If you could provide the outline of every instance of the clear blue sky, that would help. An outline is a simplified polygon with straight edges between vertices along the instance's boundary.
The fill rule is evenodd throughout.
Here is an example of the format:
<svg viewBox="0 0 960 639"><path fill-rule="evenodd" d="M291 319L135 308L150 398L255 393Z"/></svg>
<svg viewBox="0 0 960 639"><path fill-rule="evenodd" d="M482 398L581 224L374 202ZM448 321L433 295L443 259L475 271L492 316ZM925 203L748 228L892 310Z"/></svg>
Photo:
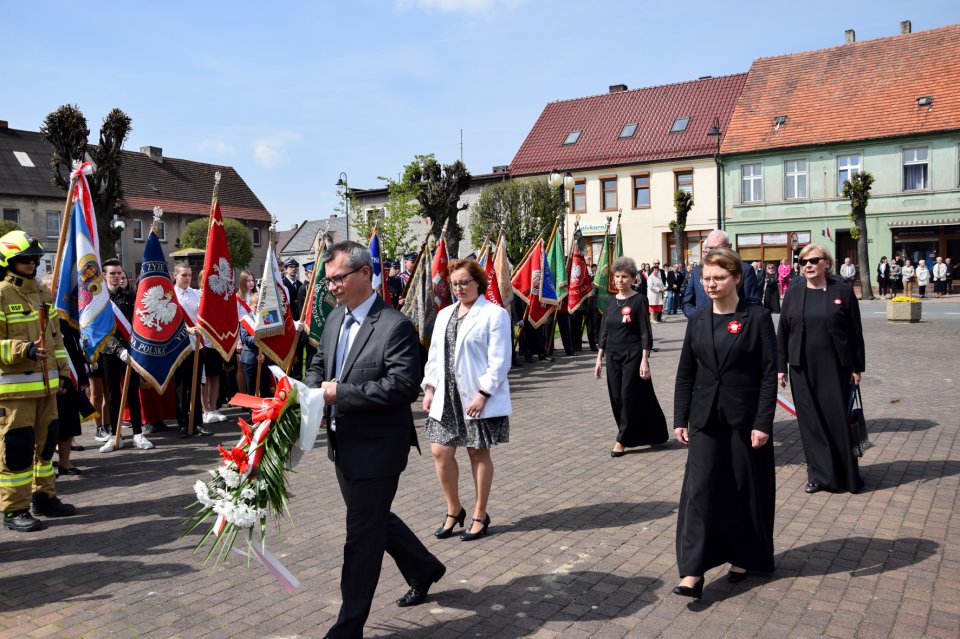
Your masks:
<svg viewBox="0 0 960 639"><path fill-rule="evenodd" d="M279 220L281 230L300 220L327 217L336 204L335 183L343 170L354 188L380 187L377 175L396 176L415 154L434 153L444 164L460 157L460 133L463 129L463 157L472 173L489 173L493 165L508 164L547 102L605 92L608 85L622 83L634 88L747 71L754 58L839 45L847 28L855 28L858 40L898 34L900 20L911 19L914 31L960 22L960 3L956 0L853 2L810 0L803 2L588 2L509 0L351 0L336 2L64 2L0 1L0 40L5 45L0 67L0 116L14 128L37 130L46 114L65 103L76 103L88 118L94 142L103 116L115 106L132 116L133 130L126 147L160 146L168 156L233 165Z"/></svg>

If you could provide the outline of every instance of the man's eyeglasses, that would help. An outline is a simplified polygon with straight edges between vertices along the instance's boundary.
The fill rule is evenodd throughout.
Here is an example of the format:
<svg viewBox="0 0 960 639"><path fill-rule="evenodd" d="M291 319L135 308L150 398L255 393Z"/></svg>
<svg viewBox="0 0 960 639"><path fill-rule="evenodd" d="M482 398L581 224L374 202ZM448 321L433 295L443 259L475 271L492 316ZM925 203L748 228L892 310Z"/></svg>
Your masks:
<svg viewBox="0 0 960 639"><path fill-rule="evenodd" d="M322 283L328 288L335 284L338 287L342 287L345 279L350 275L357 272L363 268L362 266L347 273L340 275L336 275L323 278Z"/></svg>
<svg viewBox="0 0 960 639"><path fill-rule="evenodd" d="M470 280L454 281L450 281L451 288L465 288L475 281L471 279Z"/></svg>
<svg viewBox="0 0 960 639"><path fill-rule="evenodd" d="M809 264L816 265L820 263L820 261L826 259L822 257L818 256L817 257L803 258L799 259L800 266L804 266L809 263Z"/></svg>

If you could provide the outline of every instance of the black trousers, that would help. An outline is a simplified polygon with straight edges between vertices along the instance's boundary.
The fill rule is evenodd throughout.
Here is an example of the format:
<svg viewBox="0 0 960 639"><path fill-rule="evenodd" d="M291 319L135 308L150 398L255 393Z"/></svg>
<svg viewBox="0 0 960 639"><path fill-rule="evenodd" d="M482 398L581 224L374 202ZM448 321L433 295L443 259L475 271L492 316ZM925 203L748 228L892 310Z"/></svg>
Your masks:
<svg viewBox="0 0 960 639"><path fill-rule="evenodd" d="M330 638L345 639L361 639L365 622L368 617L380 574L384 550L393 558L407 583L412 587L428 586L442 565L427 549L401 519L389 510L398 487L399 475L373 479L353 480L346 477L338 464L336 474L346 508L346 537L341 575L341 588L342 604L337 621L327 634Z"/></svg>
<svg viewBox="0 0 960 639"><path fill-rule="evenodd" d="M556 319L562 345L566 354L571 355L575 354L574 347L574 343L571 334L571 321L570 314L566 312L561 312L557 311ZM549 343L553 345L553 339L549 339ZM551 334L550 338L554 337Z"/></svg>
<svg viewBox="0 0 960 639"><path fill-rule="evenodd" d="M109 416L105 426L109 424L115 433L117 425L122 422L122 414L121 405L123 381L125 377L127 365L122 362L119 357L105 353L101 358L104 374L104 383L109 399ZM127 396L127 404L129 408L131 424L134 434L140 434L142 430L142 417L139 393L140 377L136 372L131 372L130 383L130 389Z"/></svg>
<svg viewBox="0 0 960 639"><path fill-rule="evenodd" d="M572 343L574 351L578 352L582 350L583 334L583 329L586 328L588 342L591 350L597 350L595 327L595 322L590 316L588 311L581 308L570 315L570 326Z"/></svg>
<svg viewBox="0 0 960 639"><path fill-rule="evenodd" d="M256 386L256 373L258 365L256 361L252 362L243 361L242 364L243 370L247 385L247 394L252 395L256 395L256 390L261 397L268 397L272 396L271 390L271 383L272 377L268 367L270 362L266 361L261 365L259 389Z"/></svg>
<svg viewBox="0 0 960 639"><path fill-rule="evenodd" d="M193 371L193 359L196 353L192 353L184 359L175 372L175 386L177 406L177 416L178 428L183 431L188 429L190 409L190 400ZM196 391L193 398L195 408L194 427L200 426L203 413L200 398L200 370L198 366L198 377Z"/></svg>

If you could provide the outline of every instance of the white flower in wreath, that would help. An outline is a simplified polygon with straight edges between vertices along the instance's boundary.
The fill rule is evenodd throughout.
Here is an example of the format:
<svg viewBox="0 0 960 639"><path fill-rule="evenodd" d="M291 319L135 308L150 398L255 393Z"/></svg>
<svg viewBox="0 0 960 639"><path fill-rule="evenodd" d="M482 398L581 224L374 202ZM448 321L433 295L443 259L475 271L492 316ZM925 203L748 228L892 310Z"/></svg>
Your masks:
<svg viewBox="0 0 960 639"><path fill-rule="evenodd" d="M203 481L199 480L195 483L194 487L197 499L203 506L209 508L213 506L215 502L210 498L207 485Z"/></svg>
<svg viewBox="0 0 960 639"><path fill-rule="evenodd" d="M252 500L256 497L256 493L253 488L249 486L244 487L241 493L241 497L246 500Z"/></svg>
<svg viewBox="0 0 960 639"><path fill-rule="evenodd" d="M135 310L145 328L154 328L157 332L161 332L164 326L170 324L176 316L178 304L172 300L172 291L164 291L162 285L157 285L148 289L145 293L142 300L142 307Z"/></svg>
<svg viewBox="0 0 960 639"><path fill-rule="evenodd" d="M222 467L218 469L220 476L224 481L228 488L235 488L239 486L241 477L239 473L227 467Z"/></svg>
<svg viewBox="0 0 960 639"><path fill-rule="evenodd" d="M215 273L210 275L206 281L206 285L218 295L228 301L233 294L235 289L233 273L232 269L229 263L225 258L221 257L216 265L212 266Z"/></svg>

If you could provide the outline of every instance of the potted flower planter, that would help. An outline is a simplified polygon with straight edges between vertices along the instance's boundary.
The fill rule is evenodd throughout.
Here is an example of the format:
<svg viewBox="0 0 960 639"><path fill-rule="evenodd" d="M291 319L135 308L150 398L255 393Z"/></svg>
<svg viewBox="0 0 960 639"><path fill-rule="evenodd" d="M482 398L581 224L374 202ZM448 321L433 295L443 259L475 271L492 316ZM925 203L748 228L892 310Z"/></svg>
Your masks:
<svg viewBox="0 0 960 639"><path fill-rule="evenodd" d="M906 296L897 296L887 302L887 317L888 321L910 322L919 322L921 318L922 304L917 298Z"/></svg>

